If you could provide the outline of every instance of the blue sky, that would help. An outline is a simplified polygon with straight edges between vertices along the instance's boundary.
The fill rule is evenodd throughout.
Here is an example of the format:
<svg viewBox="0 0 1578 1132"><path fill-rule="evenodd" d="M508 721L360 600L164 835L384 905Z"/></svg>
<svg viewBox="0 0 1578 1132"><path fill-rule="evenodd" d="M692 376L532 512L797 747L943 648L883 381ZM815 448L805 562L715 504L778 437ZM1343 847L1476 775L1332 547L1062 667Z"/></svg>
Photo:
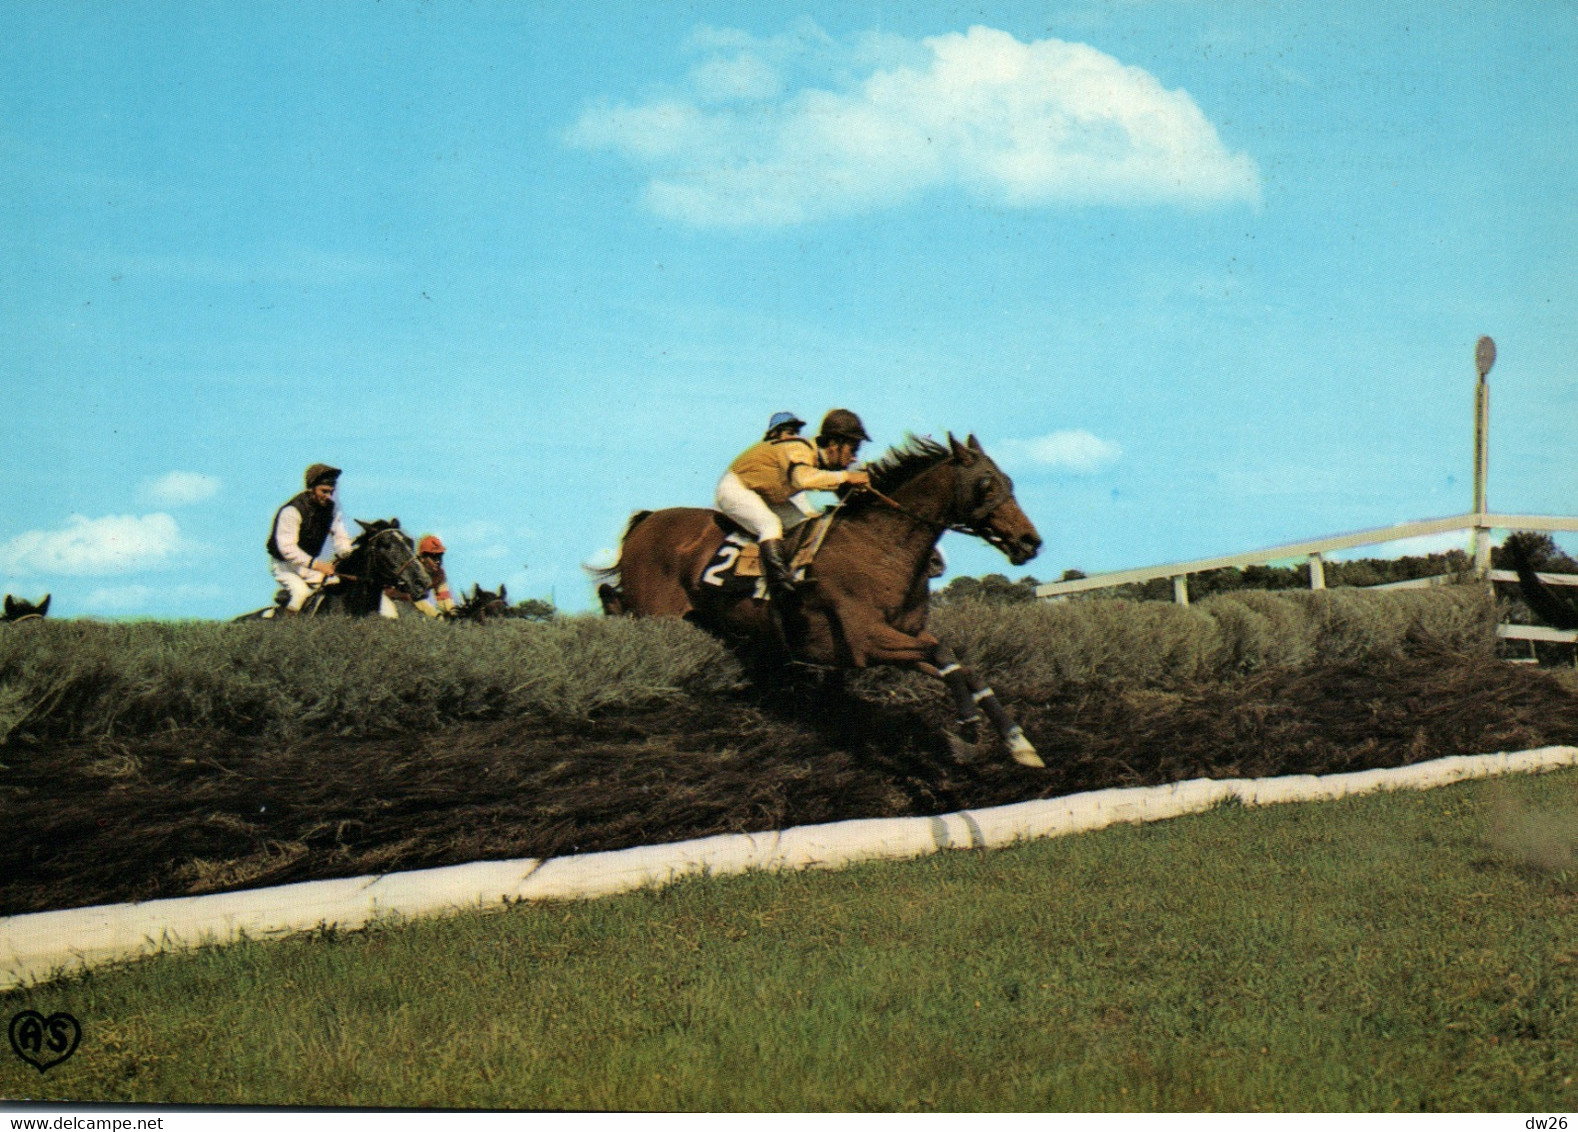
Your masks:
<svg viewBox="0 0 1578 1132"><path fill-rule="evenodd" d="M1196 3L1185 0L950 4L0 3L0 378L5 392L0 589L28 597L51 591L60 616L230 617L270 599L263 547L269 518L315 460L341 466L344 510L444 536L453 579L586 610L594 599L580 565L610 547L633 509L709 503L718 474L776 410L857 409L881 449L914 433L972 433L1010 469L1046 547L1023 571L958 534L944 540L955 573L1098 571L1204 557L1471 509L1473 343L1495 336L1489 498L1492 510L1572 514L1578 486L1570 439L1578 416L1577 8L1561 3Z"/></svg>

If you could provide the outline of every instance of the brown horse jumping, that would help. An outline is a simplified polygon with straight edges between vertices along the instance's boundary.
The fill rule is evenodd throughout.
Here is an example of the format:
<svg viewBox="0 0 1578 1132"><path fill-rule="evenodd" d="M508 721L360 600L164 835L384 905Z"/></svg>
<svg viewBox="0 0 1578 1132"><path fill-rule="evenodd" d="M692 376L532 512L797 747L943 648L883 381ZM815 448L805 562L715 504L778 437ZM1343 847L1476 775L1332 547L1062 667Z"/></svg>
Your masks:
<svg viewBox="0 0 1578 1132"><path fill-rule="evenodd" d="M943 531L955 530L983 538L1018 566L1036 556L1042 539L1013 496L1012 482L984 452L973 435L962 445L950 435L946 446L927 438L913 438L869 466L871 485L845 496L801 588L798 608L780 611L746 592L723 598L702 580L728 532L717 512L698 508L674 508L636 514L624 533L618 565L596 573L610 581L600 588L605 612L643 617L685 617L723 637L765 645L794 660L845 669L880 664L905 665L942 680L952 695L965 741L973 745L983 711L1021 765L1040 767L1045 764L990 688L926 628L933 551Z"/></svg>

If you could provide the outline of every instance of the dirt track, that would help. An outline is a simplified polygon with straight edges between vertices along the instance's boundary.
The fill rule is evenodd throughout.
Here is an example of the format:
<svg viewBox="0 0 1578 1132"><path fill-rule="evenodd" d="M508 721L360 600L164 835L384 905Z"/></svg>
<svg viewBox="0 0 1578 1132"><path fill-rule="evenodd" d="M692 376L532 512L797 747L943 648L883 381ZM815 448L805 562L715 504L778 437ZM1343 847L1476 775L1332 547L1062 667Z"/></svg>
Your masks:
<svg viewBox="0 0 1578 1132"><path fill-rule="evenodd" d="M939 813L1113 786L1150 784L1192 778L1335 772L1406 764L1443 756L1578 743L1578 693L1548 673L1478 657L1391 659L1358 667L1275 674L1175 692L1079 690L1037 697L998 685L1049 765L1045 772L1020 768L994 747L977 764L959 765L948 752L940 707L900 707L889 692L841 693L809 677L775 694L679 704L565 727L521 721L374 741L319 740L281 747L224 735L176 734L139 744L1 749L0 914L188 894L502 858L548 856L851 818Z"/></svg>

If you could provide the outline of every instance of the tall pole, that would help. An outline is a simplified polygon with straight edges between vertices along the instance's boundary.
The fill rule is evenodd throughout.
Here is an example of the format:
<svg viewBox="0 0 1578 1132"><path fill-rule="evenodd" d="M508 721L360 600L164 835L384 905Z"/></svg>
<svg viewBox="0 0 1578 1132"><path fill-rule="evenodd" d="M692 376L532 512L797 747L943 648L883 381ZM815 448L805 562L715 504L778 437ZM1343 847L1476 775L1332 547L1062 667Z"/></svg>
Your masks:
<svg viewBox="0 0 1578 1132"><path fill-rule="evenodd" d="M1495 361L1496 351L1494 341L1488 336L1481 336L1476 345L1475 358L1478 375L1475 397L1475 431L1473 505L1476 522L1472 538L1472 547L1475 571L1482 575L1488 571L1490 556L1489 530L1483 525L1483 518L1487 512L1486 485L1488 468L1489 394L1487 377Z"/></svg>

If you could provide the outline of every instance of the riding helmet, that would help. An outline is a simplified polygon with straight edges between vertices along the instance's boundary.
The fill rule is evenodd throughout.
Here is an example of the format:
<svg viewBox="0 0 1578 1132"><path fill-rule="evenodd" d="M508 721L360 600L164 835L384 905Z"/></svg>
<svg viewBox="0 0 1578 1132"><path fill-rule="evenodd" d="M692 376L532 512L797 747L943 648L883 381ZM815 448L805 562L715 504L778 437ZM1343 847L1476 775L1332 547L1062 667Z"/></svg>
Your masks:
<svg viewBox="0 0 1578 1132"><path fill-rule="evenodd" d="M446 551L446 547L437 535L427 534L422 536L418 544L418 554L443 555Z"/></svg>
<svg viewBox="0 0 1578 1132"><path fill-rule="evenodd" d="M304 477L306 486L309 491L318 484L324 482L337 482L342 470L323 463L314 463L307 468Z"/></svg>
<svg viewBox="0 0 1578 1132"><path fill-rule="evenodd" d="M859 417L852 411L845 409L835 409L828 412L824 418L819 431L819 440L845 440L854 442L870 440Z"/></svg>

